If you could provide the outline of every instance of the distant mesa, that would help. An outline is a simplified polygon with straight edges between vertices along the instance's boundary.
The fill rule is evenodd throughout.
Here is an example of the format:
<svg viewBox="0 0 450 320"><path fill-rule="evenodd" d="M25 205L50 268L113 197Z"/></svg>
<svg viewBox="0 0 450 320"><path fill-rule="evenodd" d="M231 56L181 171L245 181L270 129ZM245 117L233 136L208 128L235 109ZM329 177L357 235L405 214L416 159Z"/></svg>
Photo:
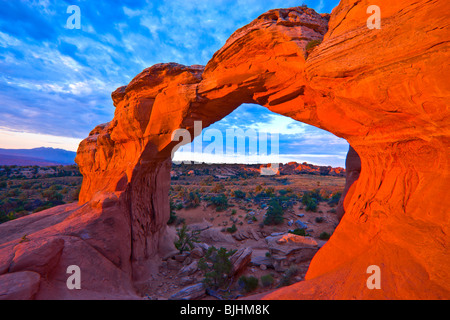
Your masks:
<svg viewBox="0 0 450 320"><path fill-rule="evenodd" d="M42 148L26 149L0 149L0 165L34 166L32 165L42 166L65 165L70 165L75 163L76 152L69 151L61 149L50 148L40 147Z"/></svg>

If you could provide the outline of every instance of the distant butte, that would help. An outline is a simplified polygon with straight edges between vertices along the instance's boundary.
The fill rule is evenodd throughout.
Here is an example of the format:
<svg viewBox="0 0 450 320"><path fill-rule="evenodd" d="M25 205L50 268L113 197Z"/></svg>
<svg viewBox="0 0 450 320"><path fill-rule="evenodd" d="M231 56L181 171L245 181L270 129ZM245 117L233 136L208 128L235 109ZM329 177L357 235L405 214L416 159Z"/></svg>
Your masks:
<svg viewBox="0 0 450 320"><path fill-rule="evenodd" d="M333 236L314 256L304 281L259 297L266 299L450 299L449 200L447 191L449 184L450 86L448 81L450 52L448 24L450 1L378 0L382 13L382 28L371 30L366 27L368 1L342 0L330 16L317 14L314 10L301 7L269 11L236 32L205 66L185 66L173 63L159 64L146 69L127 85L116 90L112 95L116 111L111 122L96 127L80 145L76 160L84 177L79 204L58 207L0 225L0 294L40 299L75 299L138 298L133 285L149 278L160 257L170 250L165 240L168 216L172 142L171 135L175 129L186 128L192 132L194 121L200 120L207 126L223 118L244 103L260 104L272 111L323 129L347 140L352 147L347 169L347 191L343 204L345 213ZM83 277L83 290L67 290L67 266L80 265ZM377 265L381 270L381 290L367 288L367 267ZM306 46L313 40L323 41L306 56ZM19 243L25 233L30 241ZM23 290L17 293L18 283Z"/></svg>

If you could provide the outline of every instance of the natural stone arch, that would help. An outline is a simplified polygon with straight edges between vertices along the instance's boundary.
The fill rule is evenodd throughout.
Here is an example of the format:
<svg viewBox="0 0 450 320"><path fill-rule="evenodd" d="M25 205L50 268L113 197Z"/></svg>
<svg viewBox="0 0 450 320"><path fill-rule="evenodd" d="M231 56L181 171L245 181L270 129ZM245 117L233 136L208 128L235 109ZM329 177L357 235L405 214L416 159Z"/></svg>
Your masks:
<svg viewBox="0 0 450 320"><path fill-rule="evenodd" d="M347 140L360 156L362 171L358 181L349 188L344 204L347 212L330 241L320 250L311 263L307 278L319 281L315 286L326 297L385 297L448 296L448 260L444 243L449 226L443 226L445 208L438 203L424 204L424 195L439 194L448 182L448 131L442 132L448 112L445 103L450 90L442 90L442 84L431 86L439 81L440 69L447 59L448 45L437 37L425 37L423 41L411 43L407 27L397 33L397 26L411 23L401 12L409 3L390 4L382 30L371 30L365 27L366 15L364 3L352 4L343 0L330 17L318 15L312 9L296 8L270 11L234 33L222 49L216 53L206 67L160 64L145 70L127 86L118 89L112 96L117 110L113 121L94 130L80 146L77 161L85 178L79 201L122 206L129 217L134 278L145 277L146 261L157 252L168 216L168 187L172 132L180 127L193 131L193 121L200 120L207 125L221 119L243 103L257 103L272 111L323 129ZM389 292L368 290L365 285L367 267L373 264L380 265ZM425 292L394 291L410 280L392 272L403 265L414 275L416 287L423 281L430 281ZM301 288L315 282L308 282L280 291L269 297L281 298L302 296ZM421 9L432 15L447 6L441 2L430 4ZM312 40L321 40L325 40L306 58L306 44ZM343 287L332 293L326 290L331 281L341 283ZM382 45L386 38L395 38L399 45L390 48ZM446 173L440 182L435 179L435 170ZM433 231L433 238L427 238L424 230Z"/></svg>

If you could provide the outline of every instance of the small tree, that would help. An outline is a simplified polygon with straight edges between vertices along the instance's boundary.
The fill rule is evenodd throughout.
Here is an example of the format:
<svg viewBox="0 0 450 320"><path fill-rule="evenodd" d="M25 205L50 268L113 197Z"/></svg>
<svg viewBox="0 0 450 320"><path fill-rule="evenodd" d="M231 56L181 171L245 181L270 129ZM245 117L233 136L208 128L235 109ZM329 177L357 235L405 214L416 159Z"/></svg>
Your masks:
<svg viewBox="0 0 450 320"><path fill-rule="evenodd" d="M175 246L180 252L181 255L184 251L188 251L193 249L194 247L194 243L198 243L199 242L198 237L203 230L196 230L190 231L186 225L184 223L181 229L177 229L177 234L178 238L179 239L174 242Z"/></svg>
<svg viewBox="0 0 450 320"><path fill-rule="evenodd" d="M232 264L229 259L237 250L228 250L222 247L218 249L213 246L208 249L208 250L203 258L199 260L199 269L204 272L204 277L203 282L207 288L213 289L215 290L224 287L229 281L230 276L232 269Z"/></svg>
<svg viewBox="0 0 450 320"><path fill-rule="evenodd" d="M282 207L278 201L274 199L269 203L269 207L264 220L264 224L267 225L277 225L283 223L284 217L283 219L284 211Z"/></svg>

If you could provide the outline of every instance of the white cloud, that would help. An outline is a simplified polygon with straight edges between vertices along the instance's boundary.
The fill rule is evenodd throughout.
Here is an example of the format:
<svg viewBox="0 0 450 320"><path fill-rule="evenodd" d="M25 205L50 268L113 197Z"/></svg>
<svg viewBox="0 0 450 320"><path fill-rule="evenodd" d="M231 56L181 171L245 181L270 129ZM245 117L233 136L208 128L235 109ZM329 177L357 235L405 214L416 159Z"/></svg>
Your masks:
<svg viewBox="0 0 450 320"><path fill-rule="evenodd" d="M78 146L82 139L50 135L40 134L28 132L15 131L14 129L0 127L0 148L15 149L28 149L42 147L48 147L59 148L71 151L77 151Z"/></svg>

